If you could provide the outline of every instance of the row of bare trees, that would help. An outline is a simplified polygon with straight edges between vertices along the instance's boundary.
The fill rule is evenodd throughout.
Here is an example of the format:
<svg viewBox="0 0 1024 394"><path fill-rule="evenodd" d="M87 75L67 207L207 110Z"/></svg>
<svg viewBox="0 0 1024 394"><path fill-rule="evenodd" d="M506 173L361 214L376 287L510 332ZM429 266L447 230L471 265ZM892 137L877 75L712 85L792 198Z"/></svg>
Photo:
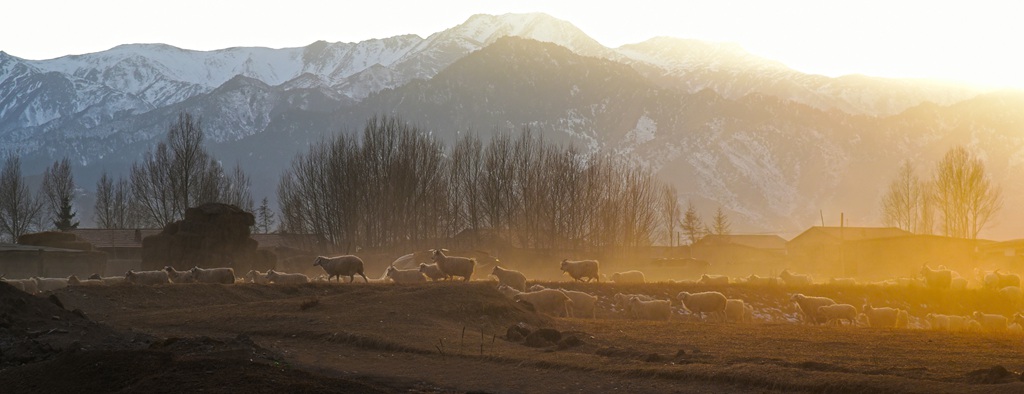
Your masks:
<svg viewBox="0 0 1024 394"><path fill-rule="evenodd" d="M449 151L430 136L394 118L378 117L369 120L361 134L341 133L310 147L309 151L297 156L281 178L278 189L282 228L289 232L315 234L348 251L357 246L378 247L449 238L467 229L474 235L489 233L531 248L594 248L650 245L660 224L658 207L661 185L649 171L601 154L589 154L547 143L527 130L517 133L501 132L485 143L475 134L464 134Z"/></svg>
<svg viewBox="0 0 1024 394"><path fill-rule="evenodd" d="M975 239L1002 207L1001 189L993 183L986 171L984 162L961 145L949 150L936 165L930 179L923 179L917 175L915 167L909 161L904 162L881 202L883 224L919 234L939 234L955 238Z"/></svg>
<svg viewBox="0 0 1024 394"><path fill-rule="evenodd" d="M62 231L77 228L79 223L74 220L76 215L73 205L75 194L75 185L69 160L65 158L54 163L44 171L42 182L38 191L34 194L22 174L20 157L12 154L7 159L0 174L0 238L13 242L22 235L38 229L55 228Z"/></svg>

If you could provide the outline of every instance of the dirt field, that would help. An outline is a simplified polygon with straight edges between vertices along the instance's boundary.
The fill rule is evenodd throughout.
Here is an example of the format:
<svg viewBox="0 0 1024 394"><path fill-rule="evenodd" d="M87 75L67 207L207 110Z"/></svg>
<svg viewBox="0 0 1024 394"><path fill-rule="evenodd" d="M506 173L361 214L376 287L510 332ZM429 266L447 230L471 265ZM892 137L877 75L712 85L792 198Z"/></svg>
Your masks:
<svg viewBox="0 0 1024 394"><path fill-rule="evenodd" d="M542 317L506 300L487 283L431 283L414 287L377 284L242 285L197 285L82 287L62 289L54 295L64 309L42 296L23 300L2 284L4 307L0 320L0 345L5 350L0 377L6 392L94 391L111 392L409 392L792 392L1024 392L1018 373L1024 369L1024 337L1020 334L949 333L926 330L804 326L790 322L796 311L785 301L791 289L760 289L735 285L718 289L731 297L746 298L758 308L760 322L749 324L697 322L681 314L669 322L635 322L613 314L604 302L598 320ZM918 318L928 311L958 313L992 301L985 292L936 293L925 290L895 290L869 287L833 288L821 286L802 290L846 302L869 300L879 306L896 300ZM639 292L661 296L707 288L672 284L617 285L559 283L608 297L616 292ZM509 327L518 323L556 329L566 339L532 348L503 338ZM22 349L20 362L9 349Z"/></svg>

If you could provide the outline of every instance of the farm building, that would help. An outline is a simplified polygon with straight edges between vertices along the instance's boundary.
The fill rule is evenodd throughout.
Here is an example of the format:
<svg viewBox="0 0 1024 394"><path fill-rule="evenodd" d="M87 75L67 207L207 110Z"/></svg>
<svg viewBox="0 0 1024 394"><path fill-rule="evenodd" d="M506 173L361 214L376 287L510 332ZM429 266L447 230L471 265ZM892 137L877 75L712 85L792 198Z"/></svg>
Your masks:
<svg viewBox="0 0 1024 394"><path fill-rule="evenodd" d="M712 271L716 273L755 273L761 275L768 275L776 273L786 265L786 240L776 235L744 234L736 235L707 235L692 245L693 257L710 263Z"/></svg>

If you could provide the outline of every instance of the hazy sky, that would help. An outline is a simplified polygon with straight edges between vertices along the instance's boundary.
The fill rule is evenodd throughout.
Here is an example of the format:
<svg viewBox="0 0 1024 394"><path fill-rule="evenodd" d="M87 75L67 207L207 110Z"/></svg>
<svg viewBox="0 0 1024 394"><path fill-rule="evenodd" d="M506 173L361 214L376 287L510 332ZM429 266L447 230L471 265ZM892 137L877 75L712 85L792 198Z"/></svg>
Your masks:
<svg viewBox="0 0 1024 394"><path fill-rule="evenodd" d="M298 47L319 40L352 42L409 33L424 36L459 24L475 13L543 12L572 23L606 46L613 47L661 36L735 42L757 55L777 60L800 71L833 76L855 73L880 76L946 79L992 86L1024 87L1024 1L1007 0L1001 1L825 1L654 1L638 0L603 2L589 1L402 1L388 0L324 1L302 0L274 1L181 0L160 2L109 0L79 1L30 0L4 2L0 27L0 50L22 58L39 59L100 51L125 43L165 43L188 49L208 50L235 46Z"/></svg>

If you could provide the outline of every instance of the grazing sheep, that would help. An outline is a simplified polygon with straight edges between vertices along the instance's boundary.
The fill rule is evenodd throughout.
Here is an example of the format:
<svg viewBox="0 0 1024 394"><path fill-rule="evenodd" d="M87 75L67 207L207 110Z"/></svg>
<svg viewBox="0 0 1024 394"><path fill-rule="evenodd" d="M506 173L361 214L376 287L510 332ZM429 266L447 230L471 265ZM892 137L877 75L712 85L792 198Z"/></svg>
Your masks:
<svg viewBox="0 0 1024 394"><path fill-rule="evenodd" d="M621 283L625 284L632 283L646 283L645 275L641 271L632 270L628 271L620 272L613 273L611 277L611 281L615 283Z"/></svg>
<svg viewBox="0 0 1024 394"><path fill-rule="evenodd" d="M790 301L797 304L803 318L803 322L806 324L818 324L826 322L826 320L818 315L818 308L822 306L834 305L836 302L830 298L824 297L805 296L805 295L798 293L793 295L792 294Z"/></svg>
<svg viewBox="0 0 1024 394"><path fill-rule="evenodd" d="M577 317L583 317L588 316L594 320L596 317L596 305L599 298L584 292L558 289L563 293L569 297L572 301L572 316Z"/></svg>
<svg viewBox="0 0 1024 394"><path fill-rule="evenodd" d="M698 282L699 284L708 285L729 285L729 277L724 275L712 275L702 274L701 278Z"/></svg>
<svg viewBox="0 0 1024 394"><path fill-rule="evenodd" d="M231 284L235 283L235 277L233 268L215 268L205 269L195 266L190 270L192 275L197 283L210 283Z"/></svg>
<svg viewBox="0 0 1024 394"><path fill-rule="evenodd" d="M778 276L783 280L783 283L789 286L802 286L809 285L813 284L813 280L809 275L801 274L795 274L791 273L788 269L784 269Z"/></svg>
<svg viewBox="0 0 1024 394"><path fill-rule="evenodd" d="M842 320L848 320L851 325L855 325L858 313L855 307L849 304L832 304L818 307L817 312L818 316L825 319L826 324L833 324L842 325Z"/></svg>
<svg viewBox="0 0 1024 394"><path fill-rule="evenodd" d="M270 283L281 284L300 284L309 283L309 279L306 275L299 273L281 273L271 269L265 274Z"/></svg>
<svg viewBox="0 0 1024 394"><path fill-rule="evenodd" d="M635 297L640 299L644 301L650 301L655 299L653 297L641 294L630 294L616 293L613 297L613 306L618 310L625 310L628 305L629 299Z"/></svg>
<svg viewBox="0 0 1024 394"><path fill-rule="evenodd" d="M364 283L370 283L364 273L364 263L358 256L352 255L343 255L341 256L332 257L318 256L314 261L313 266L321 266L328 276L328 283L332 277L336 277L340 284L340 276L350 276L349 283L353 283L356 273L364 278Z"/></svg>
<svg viewBox="0 0 1024 394"><path fill-rule="evenodd" d="M979 282L981 282L984 287L994 289L998 289L1005 286L1000 286L1000 276L995 272L986 272L980 269L976 268L974 272Z"/></svg>
<svg viewBox="0 0 1024 394"><path fill-rule="evenodd" d="M957 290L963 290L967 288L968 283L967 279L960 277L951 279L950 289Z"/></svg>
<svg viewBox="0 0 1024 394"><path fill-rule="evenodd" d="M525 292L513 296L513 300L517 302L522 302L532 306L537 313L545 313L553 316L557 316L564 313L565 316L572 316L572 305L573 301L566 295L559 290L551 289L545 289L534 292Z"/></svg>
<svg viewBox="0 0 1024 394"><path fill-rule="evenodd" d="M727 299L725 311L726 319L727 321L738 322L743 322L747 311L745 302L740 299Z"/></svg>
<svg viewBox="0 0 1024 394"><path fill-rule="evenodd" d="M128 270L125 275L125 281L132 284L141 285L153 285L166 284L170 283L167 272L162 270L148 271L140 271Z"/></svg>
<svg viewBox="0 0 1024 394"><path fill-rule="evenodd" d="M968 325L971 320L967 317L963 316L950 315L946 315L948 320L949 330L954 331L963 331L968 329Z"/></svg>
<svg viewBox="0 0 1024 394"><path fill-rule="evenodd" d="M629 299L629 311L631 316L636 319L645 320L669 320L672 314L670 301L666 300L658 300L644 301L635 296Z"/></svg>
<svg viewBox="0 0 1024 394"><path fill-rule="evenodd" d="M266 273L262 273L256 270L251 270L245 274L245 281L248 283L263 284L267 284L270 282L268 278Z"/></svg>
<svg viewBox="0 0 1024 394"><path fill-rule="evenodd" d="M393 266L389 266L385 272L385 276L390 279L396 284L424 283L428 279L417 269L412 269L400 270Z"/></svg>
<svg viewBox="0 0 1024 394"><path fill-rule="evenodd" d="M867 316L869 326L877 328L897 328L899 324L901 312L905 313L906 312L899 309L888 307L874 308L869 303L864 305L862 309L864 314Z"/></svg>
<svg viewBox="0 0 1024 394"><path fill-rule="evenodd" d="M98 274L93 274L87 279L94 280L101 280L107 285L111 285L124 283L126 278L123 276L106 277L102 277Z"/></svg>
<svg viewBox="0 0 1024 394"><path fill-rule="evenodd" d="M436 263L432 264L421 263L419 266L419 271L425 275L433 281L443 280L447 277L440 269Z"/></svg>
<svg viewBox="0 0 1024 394"><path fill-rule="evenodd" d="M67 278L67 282L69 286L102 286L106 284L100 279L80 279L75 275L71 275Z"/></svg>
<svg viewBox="0 0 1024 394"><path fill-rule="evenodd" d="M772 277L762 278L755 274L751 274L747 279L747 283L752 285L763 286L774 286L778 284L777 278Z"/></svg>
<svg viewBox="0 0 1024 394"><path fill-rule="evenodd" d="M524 293L520 291L505 285L498 285L497 289L500 293L509 298L513 298L516 295Z"/></svg>
<svg viewBox="0 0 1024 394"><path fill-rule="evenodd" d="M1021 284L1021 280L1019 275L1015 274L1003 274L999 272L999 268L992 273L997 277L998 281L997 288L1003 288L1012 286L1020 288Z"/></svg>
<svg viewBox="0 0 1024 394"><path fill-rule="evenodd" d="M546 289L546 287L542 285L538 284L534 284L528 288L528 291L537 291L541 290Z"/></svg>
<svg viewBox="0 0 1024 394"><path fill-rule="evenodd" d="M165 266L164 271L166 271L171 282L176 284L187 283L191 283L195 282L195 278L191 270L181 271L176 271L173 267L169 266Z"/></svg>
<svg viewBox="0 0 1024 394"><path fill-rule="evenodd" d="M925 279L928 287L942 289L946 289L950 288L952 279L952 272L947 269L932 270L927 265L923 265L920 273Z"/></svg>
<svg viewBox="0 0 1024 394"><path fill-rule="evenodd" d="M679 299L687 310L695 314L699 314L702 320L706 312L720 321L725 321L725 312L727 304L727 299L722 293L714 291L695 293L691 293L683 291L677 294L677 299Z"/></svg>
<svg viewBox="0 0 1024 394"><path fill-rule="evenodd" d="M526 291L526 283L527 279L525 275L518 271L506 269L496 265L493 268L491 275L497 277L500 283L514 288L520 291Z"/></svg>
<svg viewBox="0 0 1024 394"><path fill-rule="evenodd" d="M1008 320L1005 316L993 314L987 314L977 311L975 311L972 315L977 322L980 323L982 329L986 331L1005 331L1007 328Z"/></svg>
<svg viewBox="0 0 1024 394"><path fill-rule="evenodd" d="M830 278L830 284L836 286L854 286L858 283L855 278Z"/></svg>
<svg viewBox="0 0 1024 394"><path fill-rule="evenodd" d="M929 323L930 328L934 330L950 330L950 323L949 316L938 314L930 313L925 316L925 320Z"/></svg>
<svg viewBox="0 0 1024 394"><path fill-rule="evenodd" d="M52 291L67 287L68 283L67 278L46 278L34 277L32 278L36 283L37 288L39 292Z"/></svg>
<svg viewBox="0 0 1024 394"><path fill-rule="evenodd" d="M467 283L471 278L476 264L476 259L456 256L447 256L442 252L447 249L432 249L433 255L433 259L438 266L448 279L452 279L456 276L462 276Z"/></svg>
<svg viewBox="0 0 1024 394"><path fill-rule="evenodd" d="M1020 303L1024 297L1024 292L1022 292L1021 288L1016 286L1010 286L999 289L998 294L1005 299L1015 304Z"/></svg>
<svg viewBox="0 0 1024 394"><path fill-rule="evenodd" d="M565 259L561 263L561 270L563 273L567 273L576 281L580 281L584 278L587 278L586 283L593 279L600 283L601 279L601 276L599 272L599 262L596 260L588 260L572 261Z"/></svg>

